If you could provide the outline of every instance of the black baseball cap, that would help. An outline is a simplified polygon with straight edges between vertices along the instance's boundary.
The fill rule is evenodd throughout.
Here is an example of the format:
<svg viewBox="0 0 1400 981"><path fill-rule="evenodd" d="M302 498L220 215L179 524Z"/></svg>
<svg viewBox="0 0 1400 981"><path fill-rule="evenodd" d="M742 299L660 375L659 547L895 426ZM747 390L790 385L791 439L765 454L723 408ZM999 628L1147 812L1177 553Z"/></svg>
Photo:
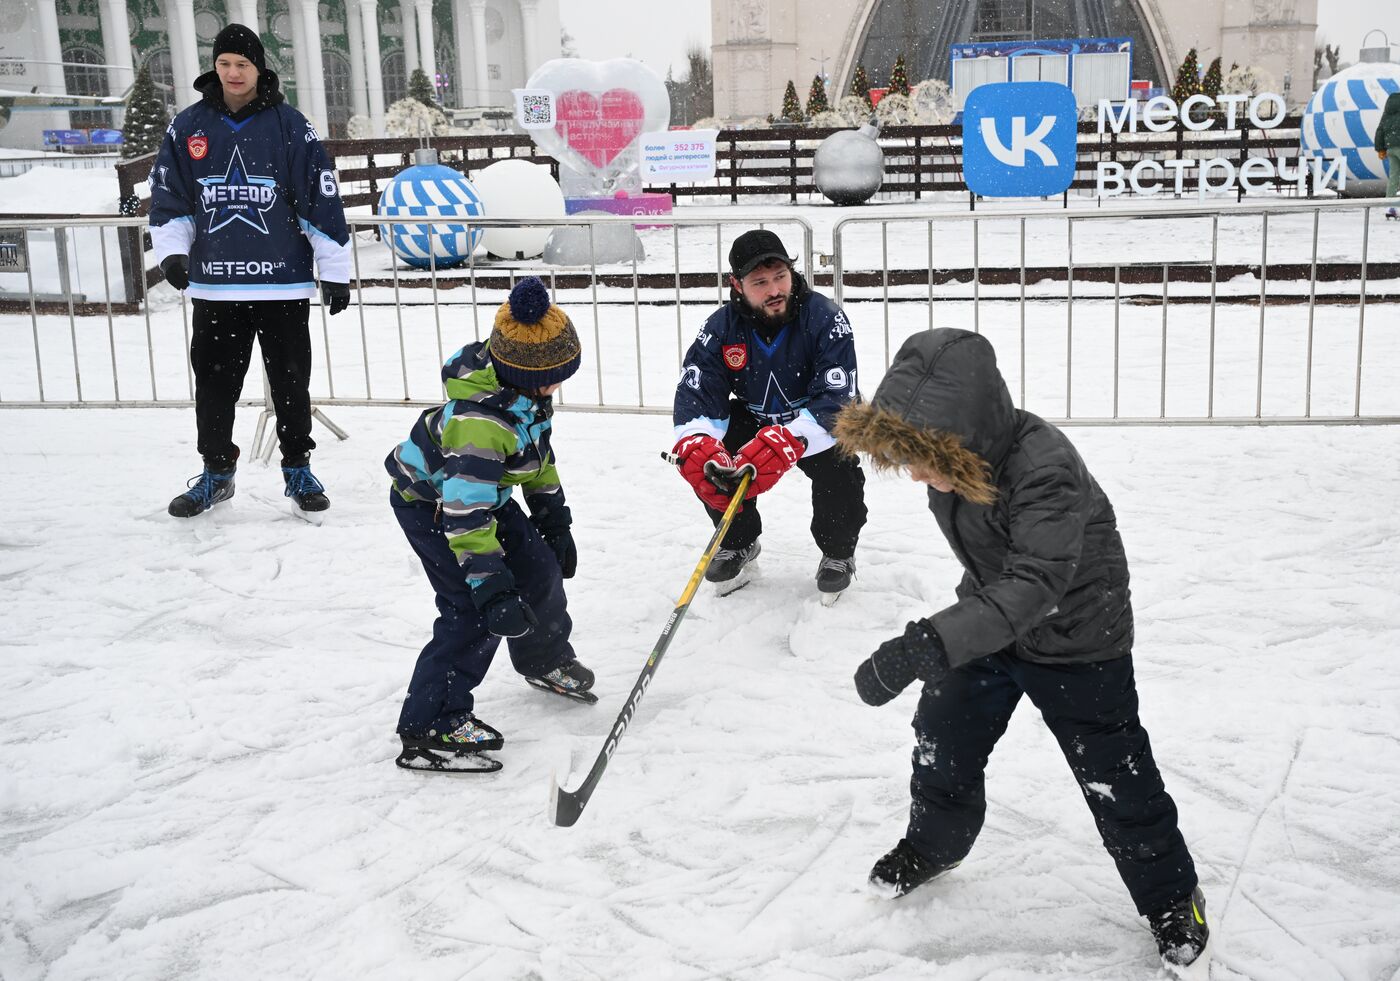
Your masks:
<svg viewBox="0 0 1400 981"><path fill-rule="evenodd" d="M779 238L774 232L762 228L742 233L732 244L729 254L732 275L741 279L766 262L777 259L791 266L795 264L795 259L789 257L788 252Z"/></svg>

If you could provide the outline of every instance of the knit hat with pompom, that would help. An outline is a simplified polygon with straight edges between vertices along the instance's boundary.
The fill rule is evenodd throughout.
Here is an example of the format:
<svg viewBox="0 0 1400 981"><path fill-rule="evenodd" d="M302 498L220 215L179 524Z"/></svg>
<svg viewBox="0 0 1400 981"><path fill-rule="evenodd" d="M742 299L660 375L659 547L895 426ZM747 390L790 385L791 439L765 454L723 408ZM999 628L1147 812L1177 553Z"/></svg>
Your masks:
<svg viewBox="0 0 1400 981"><path fill-rule="evenodd" d="M489 351L498 380L515 388L530 391L564 381L577 371L581 362L581 346L575 327L563 310L552 304L547 288L539 278L531 276L518 282L497 312L489 344Z"/></svg>

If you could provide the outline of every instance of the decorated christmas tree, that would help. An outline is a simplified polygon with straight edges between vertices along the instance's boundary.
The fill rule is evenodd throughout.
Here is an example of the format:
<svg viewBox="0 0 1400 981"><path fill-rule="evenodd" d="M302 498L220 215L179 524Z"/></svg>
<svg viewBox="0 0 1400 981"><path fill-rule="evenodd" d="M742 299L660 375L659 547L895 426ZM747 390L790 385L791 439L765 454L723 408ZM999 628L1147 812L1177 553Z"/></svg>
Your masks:
<svg viewBox="0 0 1400 981"><path fill-rule="evenodd" d="M1188 52L1178 71L1170 97L1179 105L1191 96L1201 92L1201 82L1197 51L1193 46Z"/></svg>
<svg viewBox="0 0 1400 981"><path fill-rule="evenodd" d="M866 70L863 65L858 64L853 77L851 87L851 94L864 100L868 107L873 109L873 103L869 91L871 87Z"/></svg>
<svg viewBox="0 0 1400 981"><path fill-rule="evenodd" d="M800 122L804 120L803 110L793 81L789 79L784 93L781 114L781 118L795 122Z"/></svg>
<svg viewBox="0 0 1400 981"><path fill-rule="evenodd" d="M411 73L408 90L408 97L416 100L429 107L436 108L437 104L433 87L425 73L421 68L417 68Z"/></svg>
<svg viewBox="0 0 1400 981"><path fill-rule="evenodd" d="M817 113L828 111L830 107L827 96L825 84L820 74L813 77L810 89L806 109L806 113L809 118Z"/></svg>
<svg viewBox="0 0 1400 981"><path fill-rule="evenodd" d="M910 96L910 87L903 55L898 55L891 72L888 89L890 95L899 95Z"/></svg>
<svg viewBox="0 0 1400 981"><path fill-rule="evenodd" d="M158 151L169 121L164 103L156 94L148 66L143 64L136 77L134 85L126 104L122 132L123 142L121 153L122 158L131 158Z"/></svg>
<svg viewBox="0 0 1400 981"><path fill-rule="evenodd" d="M1214 99L1220 95L1223 81L1222 62L1218 55L1211 63L1205 75L1201 85L1202 94Z"/></svg>

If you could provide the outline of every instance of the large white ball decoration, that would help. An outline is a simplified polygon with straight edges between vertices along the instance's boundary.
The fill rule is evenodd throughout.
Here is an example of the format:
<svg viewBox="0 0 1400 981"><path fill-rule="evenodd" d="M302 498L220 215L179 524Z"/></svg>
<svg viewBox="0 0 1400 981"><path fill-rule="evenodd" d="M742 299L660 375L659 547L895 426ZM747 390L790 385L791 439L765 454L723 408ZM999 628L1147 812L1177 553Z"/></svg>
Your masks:
<svg viewBox="0 0 1400 981"><path fill-rule="evenodd" d="M382 191L378 209L380 215L395 218L484 216L486 212L479 193L462 174L437 162L436 150L415 151L415 164L394 176ZM482 238L483 228L456 224L380 225L381 236L399 258L414 268L449 268L466 262Z"/></svg>
<svg viewBox="0 0 1400 981"><path fill-rule="evenodd" d="M819 145L814 155L813 168L814 181L822 194L837 205L853 205L862 203L871 197L882 185L884 173L884 158L883 151L874 137L878 131L874 125L866 125L857 130L846 130L831 134Z"/></svg>
<svg viewBox="0 0 1400 981"><path fill-rule="evenodd" d="M516 159L506 159L492 163L474 175L474 184L490 216L505 219L545 219L561 217L566 214L565 200L559 185L552 177L548 167ZM543 252L553 227L548 225L530 225L516 228L502 227L487 228L485 235L485 247L490 254L506 259L525 259L538 256Z"/></svg>
<svg viewBox="0 0 1400 981"><path fill-rule="evenodd" d="M1346 162L1346 182L1340 192L1347 196L1383 196L1386 184L1386 170L1374 147L1373 138L1388 96L1400 90L1400 65L1385 63L1361 63L1338 73L1323 83L1308 102L1303 118L1301 143L1305 157L1343 158Z"/></svg>

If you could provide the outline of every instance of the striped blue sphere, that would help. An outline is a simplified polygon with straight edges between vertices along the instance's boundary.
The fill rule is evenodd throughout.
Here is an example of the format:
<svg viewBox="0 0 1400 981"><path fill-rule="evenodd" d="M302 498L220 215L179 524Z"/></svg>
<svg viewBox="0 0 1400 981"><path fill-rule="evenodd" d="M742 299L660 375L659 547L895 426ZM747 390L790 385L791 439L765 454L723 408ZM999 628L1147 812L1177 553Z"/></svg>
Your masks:
<svg viewBox="0 0 1400 981"><path fill-rule="evenodd" d="M1400 65L1380 63L1362 63L1339 73L1323 83L1311 98L1304 112L1301 139L1304 157L1343 158L1346 162L1346 194L1383 194L1386 170L1374 147L1374 135L1388 96L1400 90Z"/></svg>
<svg viewBox="0 0 1400 981"><path fill-rule="evenodd" d="M396 218L425 217L446 218L485 215L485 210L480 197L473 185L459 172L441 164L418 164L396 174L384 188L379 201L379 215ZM381 236L399 258L413 268L449 268L466 262L484 234L484 228L455 224L380 225Z"/></svg>

